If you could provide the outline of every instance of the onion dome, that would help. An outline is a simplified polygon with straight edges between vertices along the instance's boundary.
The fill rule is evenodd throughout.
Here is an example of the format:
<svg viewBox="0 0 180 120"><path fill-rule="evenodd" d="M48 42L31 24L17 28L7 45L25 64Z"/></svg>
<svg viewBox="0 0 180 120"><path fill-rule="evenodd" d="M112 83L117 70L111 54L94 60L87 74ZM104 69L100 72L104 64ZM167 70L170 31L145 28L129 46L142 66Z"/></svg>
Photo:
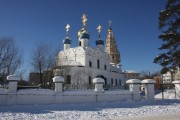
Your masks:
<svg viewBox="0 0 180 120"><path fill-rule="evenodd" d="M68 35L67 37L66 35L66 37L63 41L64 44L71 44L71 40Z"/></svg>
<svg viewBox="0 0 180 120"><path fill-rule="evenodd" d="M96 45L104 45L104 40L103 39L100 39L96 40Z"/></svg>
<svg viewBox="0 0 180 120"><path fill-rule="evenodd" d="M84 30L82 29L81 28L78 32L78 39L80 36Z"/></svg>
<svg viewBox="0 0 180 120"><path fill-rule="evenodd" d="M80 35L80 39L89 39L89 37L90 37L88 32L84 30Z"/></svg>

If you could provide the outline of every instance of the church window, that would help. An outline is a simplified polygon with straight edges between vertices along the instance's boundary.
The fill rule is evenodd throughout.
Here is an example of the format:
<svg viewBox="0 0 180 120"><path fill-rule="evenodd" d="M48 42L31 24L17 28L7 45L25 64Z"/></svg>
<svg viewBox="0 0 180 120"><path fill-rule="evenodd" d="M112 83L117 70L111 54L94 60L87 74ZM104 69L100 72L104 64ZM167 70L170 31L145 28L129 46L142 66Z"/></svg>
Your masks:
<svg viewBox="0 0 180 120"><path fill-rule="evenodd" d="M104 67L105 71L107 68L105 64Z"/></svg>
<svg viewBox="0 0 180 120"><path fill-rule="evenodd" d="M89 84L92 84L92 80L90 75L89 78Z"/></svg>
<svg viewBox="0 0 180 120"><path fill-rule="evenodd" d="M89 61L89 67L92 67L92 63L93 62Z"/></svg>
<svg viewBox="0 0 180 120"><path fill-rule="evenodd" d="M67 75L66 84L71 84L71 76L69 75Z"/></svg>
<svg viewBox="0 0 180 120"><path fill-rule="evenodd" d="M100 68L100 62L98 58L97 61L97 68Z"/></svg>
<svg viewBox="0 0 180 120"><path fill-rule="evenodd" d="M121 85L121 79L119 79L119 85Z"/></svg>
<svg viewBox="0 0 180 120"><path fill-rule="evenodd" d="M115 81L115 85L117 86L117 78Z"/></svg>
<svg viewBox="0 0 180 120"><path fill-rule="evenodd" d="M113 79L111 79L111 85L113 85Z"/></svg>
<svg viewBox="0 0 180 120"><path fill-rule="evenodd" d="M81 46L81 40L79 43L79 46Z"/></svg>

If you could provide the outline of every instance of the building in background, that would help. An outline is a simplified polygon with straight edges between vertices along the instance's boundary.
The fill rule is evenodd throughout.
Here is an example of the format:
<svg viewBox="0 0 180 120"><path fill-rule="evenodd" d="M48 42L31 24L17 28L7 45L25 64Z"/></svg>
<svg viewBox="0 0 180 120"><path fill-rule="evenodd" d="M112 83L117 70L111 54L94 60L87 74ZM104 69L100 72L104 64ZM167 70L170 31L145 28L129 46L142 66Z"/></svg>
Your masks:
<svg viewBox="0 0 180 120"><path fill-rule="evenodd" d="M129 70L125 70L123 71L125 75L126 80L127 79L140 79L140 73L135 71Z"/></svg>

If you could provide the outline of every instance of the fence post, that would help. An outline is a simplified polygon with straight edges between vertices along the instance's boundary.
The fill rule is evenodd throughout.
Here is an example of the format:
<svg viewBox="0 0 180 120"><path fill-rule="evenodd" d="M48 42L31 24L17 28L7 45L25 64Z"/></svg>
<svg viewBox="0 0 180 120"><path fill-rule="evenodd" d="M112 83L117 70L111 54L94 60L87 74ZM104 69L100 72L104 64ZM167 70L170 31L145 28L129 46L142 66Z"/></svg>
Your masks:
<svg viewBox="0 0 180 120"><path fill-rule="evenodd" d="M94 85L95 83L95 87L94 91L99 92L103 92L104 91L103 87L104 81L104 79L100 78L94 78L93 81Z"/></svg>
<svg viewBox="0 0 180 120"><path fill-rule="evenodd" d="M157 82L155 80L151 79L146 79L142 81L142 85L143 83L145 87L145 99L148 100L154 100L155 99L154 96L154 84Z"/></svg>
<svg viewBox="0 0 180 120"><path fill-rule="evenodd" d="M53 76L53 81L55 84L55 92L58 93L62 93L63 91L63 87L62 87L64 80L65 79L61 76L55 76L54 78Z"/></svg>
<svg viewBox="0 0 180 120"><path fill-rule="evenodd" d="M138 79L130 79L125 82L128 84L129 84L130 91L134 92L133 93L133 100L140 100L140 87L141 81Z"/></svg>
<svg viewBox="0 0 180 120"><path fill-rule="evenodd" d="M172 82L175 86L175 96L177 99L177 95L179 99L180 93L180 80L176 80Z"/></svg>
<svg viewBox="0 0 180 120"><path fill-rule="evenodd" d="M16 75L10 75L8 76L7 77L7 81L9 82L8 85L8 91L11 93L16 93L17 91L17 84L20 79L21 78Z"/></svg>

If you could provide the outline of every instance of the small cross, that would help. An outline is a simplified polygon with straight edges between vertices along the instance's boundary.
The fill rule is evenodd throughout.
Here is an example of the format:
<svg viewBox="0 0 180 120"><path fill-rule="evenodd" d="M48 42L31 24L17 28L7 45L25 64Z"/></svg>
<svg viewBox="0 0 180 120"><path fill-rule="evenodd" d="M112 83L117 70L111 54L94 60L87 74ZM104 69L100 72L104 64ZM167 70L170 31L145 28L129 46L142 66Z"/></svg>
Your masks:
<svg viewBox="0 0 180 120"><path fill-rule="evenodd" d="M102 28L101 25L98 25L97 29L99 34L100 34Z"/></svg>
<svg viewBox="0 0 180 120"><path fill-rule="evenodd" d="M80 19L82 19L83 27L87 26L86 25L86 23L88 19L87 20L87 15L83 14L82 18Z"/></svg>
<svg viewBox="0 0 180 120"><path fill-rule="evenodd" d="M67 23L66 28L65 26L67 33L69 31L70 27L69 23L68 25Z"/></svg>

